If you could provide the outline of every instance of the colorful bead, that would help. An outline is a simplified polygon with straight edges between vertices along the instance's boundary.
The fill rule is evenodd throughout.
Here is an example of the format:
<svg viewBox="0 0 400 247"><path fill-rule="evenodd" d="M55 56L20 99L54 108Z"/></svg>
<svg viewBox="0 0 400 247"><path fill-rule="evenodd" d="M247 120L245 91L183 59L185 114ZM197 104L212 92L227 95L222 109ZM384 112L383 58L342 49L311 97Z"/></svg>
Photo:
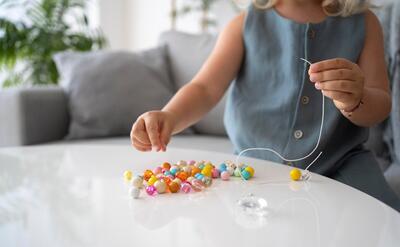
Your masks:
<svg viewBox="0 0 400 247"><path fill-rule="evenodd" d="M182 171L186 172L187 174L191 174L192 168L191 166L184 166L182 169Z"/></svg>
<svg viewBox="0 0 400 247"><path fill-rule="evenodd" d="M201 174L207 177L211 177L212 175L212 170L211 169L213 168L208 169L204 168L201 172Z"/></svg>
<svg viewBox="0 0 400 247"><path fill-rule="evenodd" d="M228 166L226 170L228 173L229 171L229 173L231 177L234 173L234 169L235 170L232 166Z"/></svg>
<svg viewBox="0 0 400 247"><path fill-rule="evenodd" d="M205 188L205 184L203 183L204 182L198 179L193 179L191 183L192 186L195 191L200 191L204 189Z"/></svg>
<svg viewBox="0 0 400 247"><path fill-rule="evenodd" d="M200 173L198 173L194 176L196 179L200 179L200 180L204 178L204 175Z"/></svg>
<svg viewBox="0 0 400 247"><path fill-rule="evenodd" d="M139 189L143 187L143 178L140 176L135 176L132 180L132 186L135 188L139 188Z"/></svg>
<svg viewBox="0 0 400 247"><path fill-rule="evenodd" d="M171 164L167 162L165 162L162 164L162 168L169 170L171 168Z"/></svg>
<svg viewBox="0 0 400 247"><path fill-rule="evenodd" d="M249 166L248 166L244 169L250 173L251 177L253 177L255 172L254 168L253 168Z"/></svg>
<svg viewBox="0 0 400 247"><path fill-rule="evenodd" d="M170 172L170 174L174 175L178 172L178 168L176 167L172 168L171 168L169 172Z"/></svg>
<svg viewBox="0 0 400 247"><path fill-rule="evenodd" d="M154 184L154 186L159 194L165 193L167 187L165 182L161 180L157 181Z"/></svg>
<svg viewBox="0 0 400 247"><path fill-rule="evenodd" d="M238 167L237 167L234 172L234 176L237 177L241 177L241 169Z"/></svg>
<svg viewBox="0 0 400 247"><path fill-rule="evenodd" d="M140 189L138 188L132 187L129 189L129 193L131 197L135 199L139 198L140 194Z"/></svg>
<svg viewBox="0 0 400 247"><path fill-rule="evenodd" d="M171 193L175 193L179 191L180 187L180 186L179 184L175 182L171 182L169 185L169 190Z"/></svg>
<svg viewBox="0 0 400 247"><path fill-rule="evenodd" d="M212 178L208 177L204 177L202 180L202 181L205 185L206 187L210 187L212 184Z"/></svg>
<svg viewBox="0 0 400 247"><path fill-rule="evenodd" d="M292 180L297 181L301 179L301 176L302 174L300 170L296 168L292 169L290 172L290 176Z"/></svg>
<svg viewBox="0 0 400 247"><path fill-rule="evenodd" d="M152 185L151 186L147 186L146 189L146 193L151 196L155 195L157 191L155 187Z"/></svg>
<svg viewBox="0 0 400 247"><path fill-rule="evenodd" d="M163 180L168 186L173 180L169 177L164 177Z"/></svg>
<svg viewBox="0 0 400 247"><path fill-rule="evenodd" d="M230 173L227 171L223 171L221 174L221 179L224 180L229 180L230 176Z"/></svg>
<svg viewBox="0 0 400 247"><path fill-rule="evenodd" d="M198 161L200 162L196 162L195 166L197 167L201 167L199 166L204 165L204 161Z"/></svg>
<svg viewBox="0 0 400 247"><path fill-rule="evenodd" d="M147 182L153 174L154 173L150 170L146 170L143 175L143 177Z"/></svg>
<svg viewBox="0 0 400 247"><path fill-rule="evenodd" d="M192 166L191 175L193 176L197 175L196 174L201 172L201 169L195 166L193 168Z"/></svg>
<svg viewBox="0 0 400 247"><path fill-rule="evenodd" d="M128 170L126 171L125 171L123 175L125 179L125 180L130 181L131 180L133 175L132 171Z"/></svg>
<svg viewBox="0 0 400 247"><path fill-rule="evenodd" d="M221 173L224 171L226 171L227 167L225 163L223 163L219 165L219 168L218 168Z"/></svg>
<svg viewBox="0 0 400 247"><path fill-rule="evenodd" d="M211 162L207 162L204 167L203 169L212 170L214 168Z"/></svg>
<svg viewBox="0 0 400 247"><path fill-rule="evenodd" d="M221 177L222 180L229 180L232 175L236 176L240 176L247 180L254 176L254 168L242 164L237 166L232 161L226 161L220 164L217 169L210 161L204 161L196 162L192 160L188 162L181 160L177 164L172 166L169 162L164 162L161 166L155 167L153 171L148 169L144 171L143 176L133 176L131 171L126 171L124 174L124 178L129 181L132 186L129 190L130 196L134 198L138 198L140 194L140 190L145 185L146 194L151 195L161 194L169 191L172 193L176 193L180 191L184 193L189 193L193 190L198 191L202 190L212 185L213 178ZM301 171L300 173L299 178L301 180Z"/></svg>
<svg viewBox="0 0 400 247"><path fill-rule="evenodd" d="M148 181L148 185L152 185L158 180L153 174L152 176Z"/></svg>
<svg viewBox="0 0 400 247"><path fill-rule="evenodd" d="M191 185L189 183L185 182L186 183L182 183L181 187L181 191L185 193L190 193L191 189Z"/></svg>
<svg viewBox="0 0 400 247"><path fill-rule="evenodd" d="M182 182L179 178L175 178L175 179L171 181L174 182L180 185Z"/></svg>
<svg viewBox="0 0 400 247"><path fill-rule="evenodd" d="M212 171L212 178L219 178L220 174L219 170L215 168L213 168Z"/></svg>
<svg viewBox="0 0 400 247"><path fill-rule="evenodd" d="M247 180L250 179L251 175L247 170L243 170L241 173L243 179Z"/></svg>
<svg viewBox="0 0 400 247"><path fill-rule="evenodd" d="M158 174L162 173L162 167L156 167L153 171L154 174Z"/></svg>
<svg viewBox="0 0 400 247"><path fill-rule="evenodd" d="M185 172L180 172L176 174L176 177L183 181L184 181L188 178L188 174Z"/></svg>
<svg viewBox="0 0 400 247"><path fill-rule="evenodd" d="M186 166L187 164L187 162L183 160L180 160L177 164L180 166Z"/></svg>

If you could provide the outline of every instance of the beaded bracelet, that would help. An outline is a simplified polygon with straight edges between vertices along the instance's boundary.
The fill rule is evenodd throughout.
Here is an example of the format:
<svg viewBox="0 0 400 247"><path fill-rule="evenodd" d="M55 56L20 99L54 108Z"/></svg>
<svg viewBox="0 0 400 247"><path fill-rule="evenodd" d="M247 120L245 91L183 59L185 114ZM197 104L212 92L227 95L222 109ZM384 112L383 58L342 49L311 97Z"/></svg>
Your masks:
<svg viewBox="0 0 400 247"><path fill-rule="evenodd" d="M345 115L346 113L348 117L351 117L354 112L364 104L363 100L360 100L358 104L352 109L349 111L347 111L343 109L342 111Z"/></svg>

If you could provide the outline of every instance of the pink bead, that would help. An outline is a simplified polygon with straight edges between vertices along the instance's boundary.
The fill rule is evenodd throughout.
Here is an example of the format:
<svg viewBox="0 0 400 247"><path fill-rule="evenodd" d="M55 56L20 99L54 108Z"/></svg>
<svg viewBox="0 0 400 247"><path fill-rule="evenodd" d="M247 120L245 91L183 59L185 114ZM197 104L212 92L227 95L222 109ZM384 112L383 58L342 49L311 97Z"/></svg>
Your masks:
<svg viewBox="0 0 400 247"><path fill-rule="evenodd" d="M205 184L200 180L196 179L193 179L191 183L194 190L196 191L200 191L204 189L205 188Z"/></svg>
<svg viewBox="0 0 400 247"><path fill-rule="evenodd" d="M212 170L212 178L219 178L220 177L220 173L218 169L214 168Z"/></svg>
<svg viewBox="0 0 400 247"><path fill-rule="evenodd" d="M230 173L227 171L223 171L221 174L221 179L224 180L229 180L230 176Z"/></svg>
<svg viewBox="0 0 400 247"><path fill-rule="evenodd" d="M189 160L189 165L193 165L197 162L193 160L192 160L190 162Z"/></svg>
<svg viewBox="0 0 400 247"><path fill-rule="evenodd" d="M184 182L181 186L181 191L185 193L190 193L191 189L191 185L190 184L185 182L185 184Z"/></svg>
<svg viewBox="0 0 400 247"><path fill-rule="evenodd" d="M166 173L164 172L168 171L170 170L166 168L162 168L162 173Z"/></svg>
<svg viewBox="0 0 400 247"><path fill-rule="evenodd" d="M156 167L153 171L154 174L160 174L162 171L162 167Z"/></svg>
<svg viewBox="0 0 400 247"><path fill-rule="evenodd" d="M151 196L155 195L157 190L156 189L152 184L150 187L149 185L146 189L147 194Z"/></svg>

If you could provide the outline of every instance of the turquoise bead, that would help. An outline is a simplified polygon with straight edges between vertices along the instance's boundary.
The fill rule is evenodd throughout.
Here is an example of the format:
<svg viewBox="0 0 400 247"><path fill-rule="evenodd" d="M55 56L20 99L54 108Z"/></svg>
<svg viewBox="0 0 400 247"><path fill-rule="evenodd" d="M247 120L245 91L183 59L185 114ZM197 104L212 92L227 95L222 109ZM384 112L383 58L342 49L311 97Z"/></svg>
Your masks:
<svg viewBox="0 0 400 247"><path fill-rule="evenodd" d="M176 172L177 174L178 169L176 168L172 168L171 170L170 168L170 172L169 170L170 174L171 174L175 176Z"/></svg>
<svg viewBox="0 0 400 247"><path fill-rule="evenodd" d="M219 169L218 169L220 172L221 174L222 172L227 170L227 167L225 163L223 163L219 165Z"/></svg>
<svg viewBox="0 0 400 247"><path fill-rule="evenodd" d="M241 174L242 174L242 177L246 180L248 180L251 176L252 175L248 172L249 171L243 170Z"/></svg>

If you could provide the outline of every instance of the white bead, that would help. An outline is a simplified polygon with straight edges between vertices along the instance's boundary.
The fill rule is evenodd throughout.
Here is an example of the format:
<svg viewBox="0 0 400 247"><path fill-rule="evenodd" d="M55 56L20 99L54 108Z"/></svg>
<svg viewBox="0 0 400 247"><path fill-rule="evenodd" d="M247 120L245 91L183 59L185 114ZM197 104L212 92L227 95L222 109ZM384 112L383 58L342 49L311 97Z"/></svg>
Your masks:
<svg viewBox="0 0 400 247"><path fill-rule="evenodd" d="M186 166L187 164L187 162L183 160L181 160L178 162L178 166Z"/></svg>
<svg viewBox="0 0 400 247"><path fill-rule="evenodd" d="M166 191L166 183L163 181L159 181L161 180L157 181L154 184L154 186L159 194L165 193Z"/></svg>
<svg viewBox="0 0 400 247"><path fill-rule="evenodd" d="M228 166L227 168L227 172L232 176L234 173L234 168L232 166Z"/></svg>
<svg viewBox="0 0 400 247"><path fill-rule="evenodd" d="M140 190L139 188L131 187L129 191L130 196L135 199L138 199L140 195Z"/></svg>
<svg viewBox="0 0 400 247"><path fill-rule="evenodd" d="M137 176L133 178L132 181L132 186L139 189L143 187L143 178L139 176Z"/></svg>

